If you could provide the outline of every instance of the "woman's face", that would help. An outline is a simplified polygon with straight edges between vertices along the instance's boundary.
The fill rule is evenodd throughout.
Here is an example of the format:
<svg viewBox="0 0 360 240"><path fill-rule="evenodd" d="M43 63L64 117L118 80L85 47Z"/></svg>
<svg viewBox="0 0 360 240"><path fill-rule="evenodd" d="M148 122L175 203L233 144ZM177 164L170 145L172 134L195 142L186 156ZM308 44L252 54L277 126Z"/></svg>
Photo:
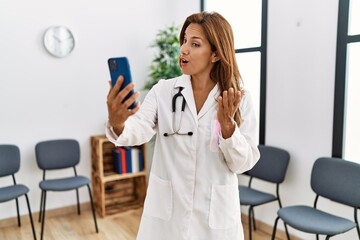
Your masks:
<svg viewBox="0 0 360 240"><path fill-rule="evenodd" d="M180 53L179 64L184 74L195 76L195 75L204 76L208 77L213 66L213 62L215 59L215 53L211 52L211 47L209 41L207 40L201 25L192 23L186 28L184 36L183 43L180 48Z"/></svg>

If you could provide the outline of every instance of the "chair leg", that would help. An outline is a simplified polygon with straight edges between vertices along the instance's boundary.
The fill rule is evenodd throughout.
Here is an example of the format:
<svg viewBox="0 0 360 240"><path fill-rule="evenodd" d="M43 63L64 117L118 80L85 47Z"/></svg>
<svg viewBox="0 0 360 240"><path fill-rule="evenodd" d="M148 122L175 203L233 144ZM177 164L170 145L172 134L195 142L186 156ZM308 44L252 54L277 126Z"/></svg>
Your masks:
<svg viewBox="0 0 360 240"><path fill-rule="evenodd" d="M252 208L252 219L253 223L252 221L254 231L256 231L256 224L255 217L254 208Z"/></svg>
<svg viewBox="0 0 360 240"><path fill-rule="evenodd" d="M252 214L251 216L252 212L252 206L250 206L248 212L248 223L249 227L248 225L249 236L249 240L252 240Z"/></svg>
<svg viewBox="0 0 360 240"><path fill-rule="evenodd" d="M41 199L40 203L39 216L38 222L41 222L42 211L43 199L43 191L41 191L41 197L40 201Z"/></svg>
<svg viewBox="0 0 360 240"><path fill-rule="evenodd" d="M87 184L88 190L89 193L91 206L94 220L96 231L97 234L99 232L97 223L95 210L91 191L89 184Z"/></svg>
<svg viewBox="0 0 360 240"><path fill-rule="evenodd" d="M271 240L275 240L277 227L278 220L281 218L277 217L274 224L273 229L272 236Z"/></svg>
<svg viewBox="0 0 360 240"><path fill-rule="evenodd" d="M284 225L286 234L288 240L290 240L290 237L286 223L284 221Z"/></svg>
<svg viewBox="0 0 360 240"><path fill-rule="evenodd" d="M41 237L40 239L42 240L43 238L44 229L45 217L45 213L46 209L45 211L46 199L46 191L43 190L43 200L42 211L41 222L42 220L41 229Z"/></svg>
<svg viewBox="0 0 360 240"><path fill-rule="evenodd" d="M21 226L20 213L19 209L18 198L15 199L16 203L17 215L18 223L19 228Z"/></svg>
<svg viewBox="0 0 360 240"><path fill-rule="evenodd" d="M32 214L29 201L27 194L25 194L27 204L28 208L29 215L32 229L33 234L34 238L34 240L36 240L36 234L33 221Z"/></svg>
<svg viewBox="0 0 360 240"><path fill-rule="evenodd" d="M77 203L77 207L78 215L80 215L80 208L79 197L79 193L78 189L76 189Z"/></svg>

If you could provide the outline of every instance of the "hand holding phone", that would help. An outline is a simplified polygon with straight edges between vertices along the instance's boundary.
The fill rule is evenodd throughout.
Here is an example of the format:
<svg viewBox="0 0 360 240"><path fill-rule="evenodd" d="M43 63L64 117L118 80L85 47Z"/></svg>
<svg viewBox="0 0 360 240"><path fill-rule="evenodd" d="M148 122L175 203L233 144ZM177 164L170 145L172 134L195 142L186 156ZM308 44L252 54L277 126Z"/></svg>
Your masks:
<svg viewBox="0 0 360 240"><path fill-rule="evenodd" d="M120 91L125 88L128 84L132 82L131 73L129 62L127 57L117 57L115 58L109 58L108 61L108 65L110 73L112 86L114 86L116 82L120 75L124 76L124 80L120 88ZM127 95L123 101L123 102L127 100L134 92L132 89L131 92ZM135 101L130 105L129 109L132 109L136 107L136 101Z"/></svg>

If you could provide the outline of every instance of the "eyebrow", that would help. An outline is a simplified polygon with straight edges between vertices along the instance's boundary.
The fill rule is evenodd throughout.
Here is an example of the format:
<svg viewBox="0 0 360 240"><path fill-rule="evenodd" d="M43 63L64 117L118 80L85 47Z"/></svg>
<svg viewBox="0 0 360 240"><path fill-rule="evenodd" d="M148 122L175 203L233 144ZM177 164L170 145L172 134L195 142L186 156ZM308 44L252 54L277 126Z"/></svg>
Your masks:
<svg viewBox="0 0 360 240"><path fill-rule="evenodd" d="M193 36L189 38L192 39L196 39L194 40L198 39L203 40L203 38L197 36ZM184 37L188 38L188 37L185 33Z"/></svg>

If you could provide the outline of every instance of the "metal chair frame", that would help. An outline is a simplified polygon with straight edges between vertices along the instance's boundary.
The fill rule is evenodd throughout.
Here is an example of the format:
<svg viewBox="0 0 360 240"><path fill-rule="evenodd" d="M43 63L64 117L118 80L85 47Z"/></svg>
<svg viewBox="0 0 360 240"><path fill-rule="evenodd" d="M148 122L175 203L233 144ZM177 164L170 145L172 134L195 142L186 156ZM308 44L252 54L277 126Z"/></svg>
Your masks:
<svg viewBox="0 0 360 240"><path fill-rule="evenodd" d="M359 240L360 238L360 231L357 214L357 211L360 207L360 192L353 189L358 189L360 180L360 164L359 164L338 158L329 158L323 157L316 160L313 167L311 177L311 186L315 194L315 199L312 207L313 209L312 214L326 214L326 218L334 222L336 218L341 219L341 223L342 229L336 232L332 229L327 231L320 227L317 230L313 229L318 222L312 222L312 228L311 230L303 225L299 225L305 221L300 222L297 226L291 226L296 229L305 232L315 234L317 240L319 240L319 235L326 235L326 240L330 239L332 237L351 230L351 229L356 228ZM351 220L339 217L323 210L318 210L318 201L320 197L331 200L333 201L353 208L354 212L354 219L352 224L347 225L344 227L345 223L351 223ZM293 205L280 210L284 212L296 208L297 211L312 208L302 205ZM274 240L276 236L277 224L279 219L283 219L284 224L290 225L279 215L279 209L278 216L275 221L272 236L272 240ZM286 232L288 240L290 240L289 232ZM288 217L295 214L295 210L291 215L287 215Z"/></svg>
<svg viewBox="0 0 360 240"><path fill-rule="evenodd" d="M0 193L2 189L3 190L9 191L10 190L16 191L13 195L1 202L0 203L15 200L16 204L18 226L21 227L21 222L18 197L25 196L33 235L33 238L36 240L36 234L34 225L32 215L29 199L27 193L29 190L26 186L22 184L18 184L15 177L15 173L19 172L20 166L20 151L18 147L19 146L7 144L2 144L4 145L0 145L0 165L2 169L0 169L0 177L7 177L11 175L13 181L13 185L2 187L0 189Z"/></svg>
<svg viewBox="0 0 360 240"><path fill-rule="evenodd" d="M239 185L240 197L240 204L244 206L249 206L248 212L249 238L251 240L252 238L252 230L256 231L256 227L255 218L254 208L261 205L275 201L277 201L281 209L282 205L279 192L280 185L284 180L286 173L288 164L290 159L290 155L286 150L276 147L264 145L259 145L258 147L261 155L259 160L257 164L250 170L243 174L249 176L249 181L247 187ZM258 179L264 181L275 184L276 186L276 195L268 193L264 191L253 188L252 184L254 179ZM250 192L255 191L262 195L267 195L266 200L260 201L253 198L247 202L244 200L247 197L242 195L250 191ZM275 169L273 172L271 168L271 164ZM287 233L287 228L285 224L285 229Z"/></svg>
<svg viewBox="0 0 360 240"><path fill-rule="evenodd" d="M76 166L80 160L80 149L79 144L76 140L72 139L58 139L56 140L51 140L40 142L35 146L36 152L36 158L39 168L43 170L43 176L42 180L39 185L41 189L41 196L39 216L39 222L41 222L41 239L43 239L45 222L46 203L47 193L49 191L69 191L74 190L76 191L77 205L77 212L79 216L80 214L79 188L80 188L86 185L88 190L92 212L93 217L96 231L97 234L99 231L96 218L96 214L92 195L90 185L90 180L86 177L77 175ZM74 176L62 178L50 179L46 179L46 170L54 170L65 169L67 168L73 168ZM63 154L62 151L66 151L66 147L70 145L70 146L75 153L73 154L76 156L70 156L70 158L75 158L72 160L64 160L68 163L61 164L57 164L51 156L53 151L58 159L61 154ZM54 182L59 181L57 182L68 179L72 179L76 181L81 179L81 182L74 187L62 188L58 186L54 187ZM48 158L50 160L47 162ZM56 149L59 148L60 150Z"/></svg>

